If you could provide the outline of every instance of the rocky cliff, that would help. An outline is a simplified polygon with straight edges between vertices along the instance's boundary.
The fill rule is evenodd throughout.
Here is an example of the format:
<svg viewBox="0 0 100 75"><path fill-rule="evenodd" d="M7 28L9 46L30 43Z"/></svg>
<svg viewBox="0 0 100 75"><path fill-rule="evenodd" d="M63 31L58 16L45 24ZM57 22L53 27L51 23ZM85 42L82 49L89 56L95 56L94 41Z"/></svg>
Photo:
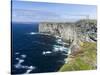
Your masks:
<svg viewBox="0 0 100 75"><path fill-rule="evenodd" d="M92 42L96 42L97 35L96 37L97 29L96 25L97 26L96 20L81 20L79 21L78 21L74 23L67 23L69 22L65 23L60 23L56 22L58 23L54 22L43 22L39 24L39 32L41 33L53 35L53 36L57 36L61 38L66 42L67 41L68 43L68 41L72 43L71 48L75 50L76 47L76 49L80 46L80 42L85 42L83 41Z"/></svg>
<svg viewBox="0 0 100 75"><path fill-rule="evenodd" d="M58 36L62 38L62 39L66 41L70 40L71 42L77 37L76 33L77 34L76 28L74 23L55 23L47 22L43 22L39 24L39 32L42 33L49 34L54 36Z"/></svg>
<svg viewBox="0 0 100 75"><path fill-rule="evenodd" d="M81 41L94 42L98 41L97 40L97 21L95 20L79 20L81 21L77 21L75 24L77 28L78 37L79 37Z"/></svg>

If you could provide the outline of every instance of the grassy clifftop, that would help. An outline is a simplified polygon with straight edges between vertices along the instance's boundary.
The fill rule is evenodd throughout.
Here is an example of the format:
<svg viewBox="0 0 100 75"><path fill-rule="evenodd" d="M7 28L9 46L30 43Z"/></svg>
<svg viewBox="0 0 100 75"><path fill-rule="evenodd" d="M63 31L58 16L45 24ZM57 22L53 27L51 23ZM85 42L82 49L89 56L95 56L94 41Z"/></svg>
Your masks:
<svg viewBox="0 0 100 75"><path fill-rule="evenodd" d="M79 49L77 52L76 52L70 55L68 59L69 60L68 63L64 64L60 69L59 71L61 72L66 71L71 71L84 70L91 70L96 69L96 65L97 67L96 62L96 55L97 55L96 51L97 53L96 49L97 51L96 47L96 43L91 42L93 43L89 42L84 42L82 47L81 45L80 51Z"/></svg>
<svg viewBox="0 0 100 75"><path fill-rule="evenodd" d="M90 26L91 24L91 23L95 25L97 25L97 20L95 19L82 19L84 20L80 20L76 22L77 24L88 23L89 23Z"/></svg>

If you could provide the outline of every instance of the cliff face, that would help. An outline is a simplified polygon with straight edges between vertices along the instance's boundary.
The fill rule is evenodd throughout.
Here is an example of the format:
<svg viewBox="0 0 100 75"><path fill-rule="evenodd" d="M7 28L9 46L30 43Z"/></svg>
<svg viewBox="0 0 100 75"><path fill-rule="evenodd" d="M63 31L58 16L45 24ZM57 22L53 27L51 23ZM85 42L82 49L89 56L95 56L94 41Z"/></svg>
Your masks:
<svg viewBox="0 0 100 75"><path fill-rule="evenodd" d="M75 24L77 28L77 29L78 36L76 37L79 37L81 41L95 42L97 41L97 21L95 20L79 20L81 21L77 21Z"/></svg>
<svg viewBox="0 0 100 75"><path fill-rule="evenodd" d="M54 23L46 22L42 22L44 23L40 23L39 26L39 32L42 33L48 34L61 37L63 40L68 41L68 40L72 42L77 36L77 34L76 36L77 32L76 29L75 24L71 23Z"/></svg>
<svg viewBox="0 0 100 75"><path fill-rule="evenodd" d="M87 41L88 42L96 42L96 37L97 39L96 32L97 34L96 20L95 22L93 21L81 20L75 23L61 23L47 22L43 22L39 24L39 31L40 33L49 34L54 36L58 36L66 42L67 40L67 42L71 42L70 48L72 52L73 51L78 50L78 49L82 43L83 42Z"/></svg>

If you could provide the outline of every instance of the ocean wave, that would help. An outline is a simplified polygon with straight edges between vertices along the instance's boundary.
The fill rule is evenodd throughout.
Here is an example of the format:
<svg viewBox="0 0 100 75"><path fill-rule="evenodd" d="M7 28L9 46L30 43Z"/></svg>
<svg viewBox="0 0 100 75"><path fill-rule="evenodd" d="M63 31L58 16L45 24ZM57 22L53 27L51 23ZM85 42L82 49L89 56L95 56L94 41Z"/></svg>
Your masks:
<svg viewBox="0 0 100 75"><path fill-rule="evenodd" d="M26 55L24 54L21 55L22 58L26 58Z"/></svg>
<svg viewBox="0 0 100 75"><path fill-rule="evenodd" d="M26 70L25 74L29 74L31 71L36 69L36 67L34 66L29 66L27 72Z"/></svg>
<svg viewBox="0 0 100 75"><path fill-rule="evenodd" d="M28 33L31 35L34 35L39 33L33 32Z"/></svg>
<svg viewBox="0 0 100 75"><path fill-rule="evenodd" d="M53 45L53 51L55 52L59 51L63 52L67 52L68 50L69 49L63 46L55 45Z"/></svg>
<svg viewBox="0 0 100 75"><path fill-rule="evenodd" d="M20 58L17 57L16 59L18 62L13 66L17 69L26 69L26 72L23 74L27 74L36 69L36 67L31 65L32 66L23 65L21 64L25 62L24 58L26 58L28 56L24 54L19 55L22 57ZM16 54L19 54L19 52L16 52Z"/></svg>
<svg viewBox="0 0 100 75"><path fill-rule="evenodd" d="M47 55L53 53L50 51L43 51L42 53L43 55Z"/></svg>
<svg viewBox="0 0 100 75"><path fill-rule="evenodd" d="M22 68L22 65L21 64L25 61L23 59L17 58L15 59L18 60L18 63L13 66L16 66L14 67L18 69Z"/></svg>
<svg viewBox="0 0 100 75"><path fill-rule="evenodd" d="M61 37L56 35L56 37L55 35L56 39L61 39Z"/></svg>

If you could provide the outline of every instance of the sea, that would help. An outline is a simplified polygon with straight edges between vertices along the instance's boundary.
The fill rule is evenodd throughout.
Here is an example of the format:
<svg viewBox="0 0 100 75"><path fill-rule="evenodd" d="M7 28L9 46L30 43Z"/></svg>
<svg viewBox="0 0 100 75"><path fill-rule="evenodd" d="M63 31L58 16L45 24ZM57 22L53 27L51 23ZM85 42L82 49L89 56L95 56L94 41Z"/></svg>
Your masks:
<svg viewBox="0 0 100 75"><path fill-rule="evenodd" d="M63 45L66 43L61 39L62 38L58 36L56 37L49 35L43 34L45 33L40 33L38 28L39 26L39 24L37 23L20 23L12 22L12 29L11 31L12 35L11 44L12 42L11 53L12 51L11 56L11 74L25 74L40 73L57 72L66 62L65 60L68 56L68 51L69 49Z"/></svg>

